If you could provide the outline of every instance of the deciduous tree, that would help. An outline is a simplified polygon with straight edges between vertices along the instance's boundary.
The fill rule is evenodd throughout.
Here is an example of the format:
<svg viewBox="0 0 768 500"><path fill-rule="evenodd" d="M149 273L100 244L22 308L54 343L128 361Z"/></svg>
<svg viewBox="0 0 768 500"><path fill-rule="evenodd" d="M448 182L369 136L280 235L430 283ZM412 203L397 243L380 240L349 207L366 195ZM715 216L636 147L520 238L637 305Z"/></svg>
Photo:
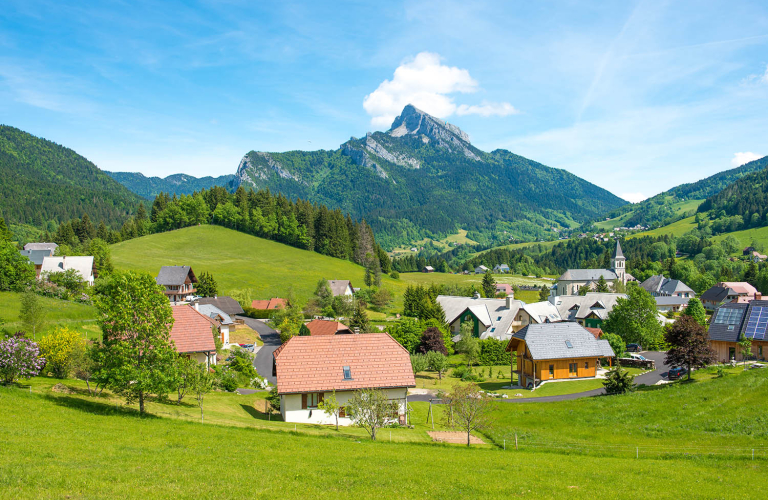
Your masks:
<svg viewBox="0 0 768 500"><path fill-rule="evenodd" d="M716 355L709 346L707 330L692 317L683 315L667 330L666 341L672 346L667 353L664 363L679 366L686 366L688 371L688 378L690 381L692 368L703 367L715 361Z"/></svg>
<svg viewBox="0 0 768 500"><path fill-rule="evenodd" d="M41 298L30 289L27 289L21 296L21 304L19 317L25 329L33 334L33 339L36 339L36 332L41 330L46 321L46 311Z"/></svg>
<svg viewBox="0 0 768 500"><path fill-rule="evenodd" d="M376 439L377 430L382 427L393 415L397 415L399 411L399 401L390 401L382 391L375 389L362 389L355 392L348 402L347 406L350 415L356 425L366 430L373 441L377 440Z"/></svg>
<svg viewBox="0 0 768 500"><path fill-rule="evenodd" d="M451 422L453 426L461 429L467 433L467 446L469 447L471 443L471 432L478 430L487 429L493 424L492 413L492 399L474 383L471 383L466 385L456 384L453 389L444 399L448 405L452 418Z"/></svg>
<svg viewBox="0 0 768 500"><path fill-rule="evenodd" d="M738 342L741 353L742 354L744 370L746 370L747 358L752 355L752 339L748 337L744 336Z"/></svg>
<svg viewBox="0 0 768 500"><path fill-rule="evenodd" d="M461 337L456 346L457 351L464 354L467 362L467 367L470 368L476 361L480 353L480 346L478 338L474 336L473 327L472 322L466 322L461 324L460 333Z"/></svg>
<svg viewBox="0 0 768 500"><path fill-rule="evenodd" d="M443 333L438 327L431 327L424 330L421 337L421 343L418 350L422 353L438 352L444 355L448 354L445 344Z"/></svg>
<svg viewBox="0 0 768 500"><path fill-rule="evenodd" d="M437 351L429 351L426 355L429 368L436 372L440 381L442 379L442 375L446 372L449 366L448 360L447 356Z"/></svg>
<svg viewBox="0 0 768 500"><path fill-rule="evenodd" d="M101 349L103 363L97 378L117 393L124 396L128 404L138 401L140 414L145 412L145 398L150 394L163 396L173 389L173 367L177 354L170 338L170 332L173 322L172 310L161 288L150 274L129 272L116 272L100 285L94 301L98 311L98 321L102 330L103 338Z"/></svg>
<svg viewBox="0 0 768 500"><path fill-rule="evenodd" d="M74 368L76 363L81 357L85 351L86 346L86 342L82 334L66 327L59 327L54 332L43 337L39 343L41 354L46 360L46 371L50 370L56 378L67 378Z"/></svg>
<svg viewBox="0 0 768 500"><path fill-rule="evenodd" d="M326 397L318 403L318 408L322 410L327 416L335 418L336 429L338 432L339 426L339 414L342 406L336 398L335 389L330 396Z"/></svg>
<svg viewBox="0 0 768 500"><path fill-rule="evenodd" d="M697 322L703 326L706 324L706 311L701 302L698 298L690 298L688 303L685 309L683 310L682 315L690 316L694 318Z"/></svg>
<svg viewBox="0 0 768 500"><path fill-rule="evenodd" d="M662 338L662 327L658 320L658 313L655 300L649 293L634 283L627 286L627 298L618 298L614 307L603 324L602 328L605 332L617 334L627 343L639 343L644 346L651 347L657 344Z"/></svg>

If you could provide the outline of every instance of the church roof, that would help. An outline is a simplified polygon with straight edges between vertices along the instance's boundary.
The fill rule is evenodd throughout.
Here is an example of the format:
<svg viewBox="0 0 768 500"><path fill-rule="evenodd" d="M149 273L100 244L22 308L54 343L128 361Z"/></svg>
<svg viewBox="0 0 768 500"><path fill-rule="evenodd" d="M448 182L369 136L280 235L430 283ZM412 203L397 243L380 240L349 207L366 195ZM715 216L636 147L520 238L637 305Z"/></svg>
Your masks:
<svg viewBox="0 0 768 500"><path fill-rule="evenodd" d="M624 258L624 257L620 244L619 240L617 239L616 243L616 247L615 258Z"/></svg>
<svg viewBox="0 0 768 500"><path fill-rule="evenodd" d="M606 269L569 269L559 277L559 281L598 281L601 276L607 281L617 280L618 278L614 271Z"/></svg>

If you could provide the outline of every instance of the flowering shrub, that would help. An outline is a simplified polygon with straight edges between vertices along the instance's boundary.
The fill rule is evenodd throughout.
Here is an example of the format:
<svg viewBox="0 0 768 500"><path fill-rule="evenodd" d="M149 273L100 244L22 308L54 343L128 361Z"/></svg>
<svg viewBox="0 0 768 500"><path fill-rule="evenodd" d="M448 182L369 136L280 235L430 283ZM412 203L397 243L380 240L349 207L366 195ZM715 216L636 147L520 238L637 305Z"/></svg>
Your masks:
<svg viewBox="0 0 768 500"><path fill-rule="evenodd" d="M41 354L46 358L46 368L53 372L53 375L58 378L66 378L73 369L75 361L84 353L86 344L85 340L79 332L78 332L65 327L61 328L57 328L55 332L44 337L39 343Z"/></svg>
<svg viewBox="0 0 768 500"><path fill-rule="evenodd" d="M38 374L45 364L45 359L41 357L38 345L34 341L21 337L20 333L0 341L0 376L6 384L12 383L19 378L30 378Z"/></svg>

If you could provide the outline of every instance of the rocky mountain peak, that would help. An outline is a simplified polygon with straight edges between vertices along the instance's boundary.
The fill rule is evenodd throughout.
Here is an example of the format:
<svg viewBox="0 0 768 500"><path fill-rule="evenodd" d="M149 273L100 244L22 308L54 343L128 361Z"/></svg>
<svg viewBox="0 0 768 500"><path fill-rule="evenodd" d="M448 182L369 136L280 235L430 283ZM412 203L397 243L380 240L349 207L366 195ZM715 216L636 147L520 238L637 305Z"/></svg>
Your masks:
<svg viewBox="0 0 768 500"><path fill-rule="evenodd" d="M445 141L445 134L453 134L466 143L470 143L468 134L463 131L458 127L433 116L417 108L411 104L407 104L399 116L394 121L388 133L393 136L397 137L409 134L417 135L422 134L436 140L440 135Z"/></svg>

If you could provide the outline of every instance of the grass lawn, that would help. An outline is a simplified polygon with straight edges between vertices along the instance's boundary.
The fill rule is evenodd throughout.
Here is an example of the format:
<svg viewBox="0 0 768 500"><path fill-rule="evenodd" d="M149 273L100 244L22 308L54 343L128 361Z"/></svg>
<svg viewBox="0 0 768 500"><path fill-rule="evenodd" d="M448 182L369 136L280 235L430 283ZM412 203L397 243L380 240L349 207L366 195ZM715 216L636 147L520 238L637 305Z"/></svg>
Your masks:
<svg viewBox="0 0 768 500"><path fill-rule="evenodd" d="M392 256L399 257L406 255L411 254L411 248L416 247L418 248L423 246L429 242L431 242L441 251L446 251L450 249L453 244L474 244L478 243L467 236L468 231L461 229L455 234L450 235L440 240L436 240L427 238L414 242L408 245L404 245L396 248L391 252L390 252Z"/></svg>
<svg viewBox="0 0 768 500"><path fill-rule="evenodd" d="M437 273L426 273L417 272L413 273L400 273L400 280L406 283L427 285L436 284L442 284L447 285L456 284L462 286L469 286L474 284L477 289L481 289L483 276L472 274L467 275L461 274ZM517 285L526 285L533 286L546 285L551 287L555 280L547 280L539 278L517 275L501 274L497 274L493 276L497 283L505 283Z"/></svg>
<svg viewBox="0 0 768 500"><path fill-rule="evenodd" d="M723 233L712 238L715 241L721 241L729 236L733 236L740 241L742 247L750 246L754 242L756 242L764 248L768 248L768 227L760 227L727 233ZM742 256L742 250L740 249L732 255Z"/></svg>
<svg viewBox="0 0 768 500"><path fill-rule="evenodd" d="M227 295L237 290L246 292L250 299L266 299L272 297L285 297L291 287L301 303L312 297L319 279L349 279L355 287L364 286L364 268L349 261L329 257L214 225L205 225L155 234L119 243L112 246L112 258L116 268L144 271L156 276L162 265L190 265L198 276L203 272L211 272L217 281L221 295ZM394 309L401 309L405 282L384 276L383 286L391 290L395 298Z"/></svg>
<svg viewBox="0 0 768 500"><path fill-rule="evenodd" d="M647 231L641 232L628 237L631 238L645 236L660 236L665 234L669 234L678 237L691 230L697 227L693 217L687 217L689 218L682 219L669 225Z"/></svg>
<svg viewBox="0 0 768 500"><path fill-rule="evenodd" d="M272 498L325 497L378 498L492 498L515 496L534 498L761 498L765 492L768 460L764 446L767 422L757 401L766 401L767 375L753 370L742 376L636 394L557 403L496 404L497 428L481 437L495 443L517 432L521 450L515 451L509 438L506 448L441 445L427 442L427 404L414 404L416 429L393 429L393 440L411 434L416 442L389 443L389 430L381 430L378 442L372 442L358 429L335 430L322 426L297 426L264 420L258 397L213 393L206 400L206 424L200 424L197 406L165 404L164 414L151 402L149 416L143 418L110 400L52 393L43 386L56 381L33 379L33 394L14 388L0 388L0 438L4 453L0 454L0 498L204 498L243 497ZM699 447L721 443L720 454L687 456L674 450L680 445ZM744 444L758 447L755 461L728 450ZM612 445L617 442L640 445L640 460ZM669 454L652 453L652 442L673 449ZM542 453L535 443L549 442L550 452Z"/></svg>
<svg viewBox="0 0 768 500"><path fill-rule="evenodd" d="M230 336L230 343L237 344L249 344L264 345L258 333L258 332L244 325L238 325L236 331L230 331L229 338Z"/></svg>
<svg viewBox="0 0 768 500"><path fill-rule="evenodd" d="M81 332L92 339L100 338L101 332L96 323L96 311L93 306L45 297L38 297L46 310L46 322L41 333L44 335L49 333L59 326L65 326ZM23 325L19 319L20 303L21 294L13 292L0 292L0 327L10 331L15 331L23 329Z"/></svg>

